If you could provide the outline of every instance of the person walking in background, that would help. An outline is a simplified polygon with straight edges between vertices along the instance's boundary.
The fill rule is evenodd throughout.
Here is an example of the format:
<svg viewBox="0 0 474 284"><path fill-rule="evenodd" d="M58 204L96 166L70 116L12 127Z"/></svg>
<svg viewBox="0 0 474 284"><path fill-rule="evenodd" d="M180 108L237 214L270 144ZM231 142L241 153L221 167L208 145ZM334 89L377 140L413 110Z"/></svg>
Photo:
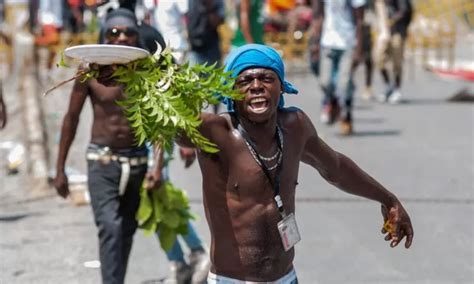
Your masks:
<svg viewBox="0 0 474 284"><path fill-rule="evenodd" d="M218 31L218 27L225 22L225 5L223 0L189 0L189 9L187 15L187 32L190 49L188 57L190 64L203 64L220 66L222 54L220 47L220 40ZM218 113L219 105L213 105L214 113Z"/></svg>
<svg viewBox="0 0 474 284"><path fill-rule="evenodd" d="M239 0L236 4L236 15L237 13L238 26L236 31L234 37L231 42L232 47L238 47L243 45L247 43L256 43L263 44L264 42L263 35L264 37L264 23L263 10L264 0Z"/></svg>
<svg viewBox="0 0 474 284"><path fill-rule="evenodd" d="M287 32L290 38L295 38L295 32L298 31L306 32L310 26L312 19L312 8L309 0L297 0L295 3L295 8L288 12L288 28Z"/></svg>
<svg viewBox="0 0 474 284"><path fill-rule="evenodd" d="M290 17L290 12L294 10L296 5L296 0L267 0L264 9L265 13L264 26L264 32L284 32L288 30L289 26Z"/></svg>
<svg viewBox="0 0 474 284"><path fill-rule="evenodd" d="M63 15L64 29L69 31L74 35L84 30L84 22L83 17L85 6L84 1L80 0L63 0Z"/></svg>
<svg viewBox="0 0 474 284"><path fill-rule="evenodd" d="M355 89L353 74L356 67L362 58L362 28L365 0L315 0L313 3L313 22L310 33L310 41L309 45L311 61L315 74L319 77L319 69L322 51L327 52L327 56L331 62L331 67L330 76L327 84L323 86L324 94L322 105L322 110L320 118L322 122L329 125L334 123L339 117L341 110L338 92L338 86L342 71L347 75L341 120L341 134L348 135L353 132L353 121L352 117L353 101L353 96Z"/></svg>
<svg viewBox="0 0 474 284"><path fill-rule="evenodd" d="M410 0L376 0L380 2L384 1L384 3L378 3L379 7L377 15L379 19L380 24L388 27L389 33L387 38L387 33L381 33L378 42L377 64L380 69L383 80L385 84L385 92L379 97L382 102L387 102L395 104L399 103L402 97L401 88L404 54L404 47L408 32L408 28L411 21L413 12L412 5ZM389 73L388 66L389 61L392 65L392 74Z"/></svg>
<svg viewBox="0 0 474 284"><path fill-rule="evenodd" d="M162 35L158 30L145 21L144 16L146 15L142 15L142 18L138 18L135 13L135 15L137 18L140 47L141 47L147 50L152 54L156 52L159 46L162 51L166 46L166 44ZM119 8L130 10L133 14L135 9L135 4L131 3L124 4L117 4L116 9L112 5L109 9L112 11ZM99 35L98 43L103 43L105 35L106 29L102 26ZM102 5L107 5L107 3L103 3Z"/></svg>
<svg viewBox="0 0 474 284"><path fill-rule="evenodd" d="M171 49L173 56L179 64L185 62L189 48L188 41L186 37L186 32L185 15L188 11L188 0L176 0L174 1L158 1L157 5L155 5L154 11L153 22L158 31L160 31L164 38L165 42Z"/></svg>
<svg viewBox="0 0 474 284"><path fill-rule="evenodd" d="M222 54L220 48L220 40L218 32L218 27L225 22L225 6L223 0L189 0L189 10L187 14L187 34L190 47L189 60L191 64L206 64L211 65L216 64L220 65Z"/></svg>
<svg viewBox="0 0 474 284"><path fill-rule="evenodd" d="M148 152L146 146L136 146L135 136L120 106L115 103L124 97L123 88L112 79L106 79L99 81L95 79L84 80L76 79L71 93L69 106L63 121L56 168L56 174L53 184L59 195L65 198L69 195L68 179L65 173L65 166L69 150L76 133L80 115L87 97L91 100L94 117L91 132L91 141L88 147L86 156L88 165L88 185L95 222L98 228L99 248L101 267L102 283L120 284L124 282L128 260L137 226L135 215L139 205L139 190L146 177L148 189L160 187L161 169L156 167L147 172ZM134 14L130 11L125 9L118 9L111 12L106 16L105 27L104 43L140 47L137 21ZM100 78L107 78L111 74L101 74Z"/></svg>
<svg viewBox="0 0 474 284"><path fill-rule="evenodd" d="M195 283L201 283L205 278L209 269L209 257L195 228L190 221L188 224L188 234L182 237L191 252L188 258L189 262L186 262L183 250L179 241L177 239L170 251L165 251L167 257L170 262L169 266L170 270L169 274L163 282L167 284L181 284L191 280ZM158 42L161 49L165 49L166 45L160 32L153 27L142 21L138 25L139 19L137 19L138 42L139 46L146 49L152 53L156 51ZM193 149L187 151L184 149L179 149L184 160L194 159ZM101 36L102 40L106 38L107 34L107 25L102 29ZM167 180L169 176L167 166L163 168L164 176ZM149 154L149 161L154 160L154 154ZM150 145L149 145L148 153L153 151ZM150 168L155 163L149 162ZM126 8L120 8L122 11ZM164 165L159 165L160 168Z"/></svg>
<svg viewBox="0 0 474 284"><path fill-rule="evenodd" d="M363 42L362 44L363 56L362 60L364 65L365 83L365 87L362 92L362 98L370 101L373 97L372 83L373 73L373 43L372 36L374 21L375 16L373 12L374 11L373 0L367 0L364 12L364 17L362 31L362 38Z"/></svg>

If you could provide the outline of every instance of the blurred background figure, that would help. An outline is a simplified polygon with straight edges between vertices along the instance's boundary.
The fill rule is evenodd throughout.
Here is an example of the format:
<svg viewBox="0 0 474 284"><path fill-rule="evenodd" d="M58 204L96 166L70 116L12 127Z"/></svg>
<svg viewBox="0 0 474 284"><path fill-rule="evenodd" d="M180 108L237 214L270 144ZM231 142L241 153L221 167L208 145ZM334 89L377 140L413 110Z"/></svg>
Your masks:
<svg viewBox="0 0 474 284"><path fill-rule="evenodd" d="M373 54L372 50L373 44L372 35L374 31L373 27L375 19L373 1L375 0L367 0L364 12L364 17L362 31L362 41L363 39L362 48L363 52L362 57L364 68L365 82L365 86L362 92L362 98L369 100L373 98L372 82L373 74Z"/></svg>
<svg viewBox="0 0 474 284"><path fill-rule="evenodd" d="M6 125L7 121L7 110L6 105L3 98L3 86L1 78L0 80L0 129L4 129Z"/></svg>
<svg viewBox="0 0 474 284"><path fill-rule="evenodd" d="M190 48L189 53L189 60L190 64L203 64L220 66L222 57L221 46L220 48L221 42L218 30L219 26L223 24L225 20L225 4L223 0L189 0L189 10L187 14L187 34ZM214 113L218 113L219 105L213 105L213 109Z"/></svg>
<svg viewBox="0 0 474 284"><path fill-rule="evenodd" d="M58 44L59 40L59 34L60 30L63 26L63 14L64 2L55 0L39 0L38 22L41 27L40 35L35 40L36 44L41 46Z"/></svg>
<svg viewBox="0 0 474 284"><path fill-rule="evenodd" d="M290 10L287 15L288 21L288 26L287 30L288 36L292 36L295 38L299 38L295 34L295 32L299 31L303 33L307 31L311 23L312 17L311 0L296 0L294 9Z"/></svg>
<svg viewBox="0 0 474 284"><path fill-rule="evenodd" d="M408 32L408 28L411 21L413 12L411 0L377 0L379 6L376 10L380 25L387 27L388 32L381 33L378 40L377 65L380 69L381 74L385 85L385 92L378 98L383 102L387 101L394 104L399 103L402 97L401 88L402 75L404 56L404 47ZM389 71L389 62L391 65L392 72Z"/></svg>
<svg viewBox="0 0 474 284"><path fill-rule="evenodd" d="M10 72L1 75L9 76L12 87L12 90L16 93L18 90L23 78L19 78L27 73L28 66L31 66L33 50L33 43L34 39L28 29L29 16L28 9L29 4L27 0L21 0L17 1L5 1L4 6L5 20L0 23L0 41L6 43L8 53L7 56L7 61L10 66L8 68Z"/></svg>
<svg viewBox="0 0 474 284"><path fill-rule="evenodd" d="M63 13L64 31L65 30L75 35L83 31L84 27L83 14L84 14L85 4L83 0L63 0L63 4L64 8Z"/></svg>
<svg viewBox="0 0 474 284"><path fill-rule="evenodd" d="M243 45L247 43L255 43L264 44L264 16L263 12L264 4L264 0L240 0L235 2L236 8L235 8L238 21L237 29L231 42L232 47L238 47Z"/></svg>
<svg viewBox="0 0 474 284"><path fill-rule="evenodd" d="M296 4L296 0L267 0L265 7L265 32L283 32L287 31L290 19L288 14L295 8Z"/></svg>
<svg viewBox="0 0 474 284"><path fill-rule="evenodd" d="M344 107L340 118L341 122L341 135L350 135L353 131L352 118L353 100L353 96L355 89L353 74L355 68L362 58L362 25L365 0L332 0L330 1L318 0L313 1L313 16L314 22L312 28L309 48L313 70L316 76L319 76L319 70L320 62L323 51L330 60L331 67L328 82L322 86L324 93L320 118L323 123L330 125L338 120L341 110L338 88L341 72L346 78L345 89L343 103Z"/></svg>
<svg viewBox="0 0 474 284"><path fill-rule="evenodd" d="M186 59L187 53L189 49L188 41L186 35L186 30L185 15L188 11L188 0L177 0L175 1L155 1L153 12L153 19L154 26L163 35L166 45L171 48L172 53L178 64L179 63L183 63Z"/></svg>
<svg viewBox="0 0 474 284"><path fill-rule="evenodd" d="M225 17L225 6L223 0L189 0L189 10L187 14L187 34L190 48L189 57L190 64L206 64L210 65L215 64L220 64L222 54L220 48L220 39L218 31L219 26L224 23Z"/></svg>
<svg viewBox="0 0 474 284"><path fill-rule="evenodd" d="M174 44L175 47L171 46L172 53L177 62L181 63L185 60L187 44L187 39L183 33L185 30L184 16L187 11L187 3L184 1L174 3L164 1L157 4L151 1L143 2L139 1L123 6L122 2L118 3L120 8L125 8L134 12L137 16L139 37L141 38L140 47L144 48L153 53L157 50L156 42L162 50L169 44ZM189 252L186 256L181 242L177 238L173 246L169 251L165 251L169 264L169 273L162 283L171 284L179 284L191 282L194 283L202 283L206 279L210 263L209 256L201 239L196 229L192 223L188 221L188 234L181 237ZM163 176L167 181L169 177L169 172L166 165L163 169ZM162 34L162 31L168 31L168 38ZM164 19L162 15L167 12L171 12ZM166 160L171 160L173 157L165 157ZM115 4L108 9L114 10ZM180 31L179 35L175 34L174 31ZM158 31L154 26L161 28ZM103 30L100 37L104 36ZM111 3L103 3L104 6ZM193 154L192 148L189 154Z"/></svg>

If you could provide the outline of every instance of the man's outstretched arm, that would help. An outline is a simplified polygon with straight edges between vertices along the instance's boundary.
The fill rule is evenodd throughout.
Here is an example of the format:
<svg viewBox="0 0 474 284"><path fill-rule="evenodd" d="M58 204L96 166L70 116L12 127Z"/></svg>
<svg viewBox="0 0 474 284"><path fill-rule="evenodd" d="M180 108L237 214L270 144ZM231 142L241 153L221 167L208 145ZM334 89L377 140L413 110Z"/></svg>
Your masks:
<svg viewBox="0 0 474 284"><path fill-rule="evenodd" d="M309 164L314 168L330 183L340 189L348 193L380 202L382 205L382 212L385 224L382 233L388 233L385 239L391 241L391 246L396 247L405 236L406 238L405 247L410 248L413 237L413 231L410 218L397 197L359 167L349 158L343 154L333 150L332 148L319 138L315 129L308 117L301 113L305 134L307 138L306 143L302 157L302 162Z"/></svg>

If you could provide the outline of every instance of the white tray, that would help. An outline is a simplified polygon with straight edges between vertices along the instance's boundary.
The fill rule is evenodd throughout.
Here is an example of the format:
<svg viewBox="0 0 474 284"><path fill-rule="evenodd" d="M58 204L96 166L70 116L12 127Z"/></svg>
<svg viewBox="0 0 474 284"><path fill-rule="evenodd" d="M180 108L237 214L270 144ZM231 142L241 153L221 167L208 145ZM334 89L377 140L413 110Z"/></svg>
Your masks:
<svg viewBox="0 0 474 284"><path fill-rule="evenodd" d="M79 60L85 63L95 63L101 65L119 64L123 64L139 59L149 56L151 54L146 50L135 47L119 45L101 44L91 44L89 45L82 45L70 47L64 51L64 55L71 58Z"/></svg>

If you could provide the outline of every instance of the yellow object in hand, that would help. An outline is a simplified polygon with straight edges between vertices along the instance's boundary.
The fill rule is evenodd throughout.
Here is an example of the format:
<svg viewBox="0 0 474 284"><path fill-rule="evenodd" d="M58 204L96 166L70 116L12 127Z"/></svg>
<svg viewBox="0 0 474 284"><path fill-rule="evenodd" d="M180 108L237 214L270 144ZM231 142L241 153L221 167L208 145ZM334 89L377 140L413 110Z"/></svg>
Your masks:
<svg viewBox="0 0 474 284"><path fill-rule="evenodd" d="M383 228L389 233L394 233L395 231L395 229L393 225L391 224L389 220L388 220L384 223Z"/></svg>

